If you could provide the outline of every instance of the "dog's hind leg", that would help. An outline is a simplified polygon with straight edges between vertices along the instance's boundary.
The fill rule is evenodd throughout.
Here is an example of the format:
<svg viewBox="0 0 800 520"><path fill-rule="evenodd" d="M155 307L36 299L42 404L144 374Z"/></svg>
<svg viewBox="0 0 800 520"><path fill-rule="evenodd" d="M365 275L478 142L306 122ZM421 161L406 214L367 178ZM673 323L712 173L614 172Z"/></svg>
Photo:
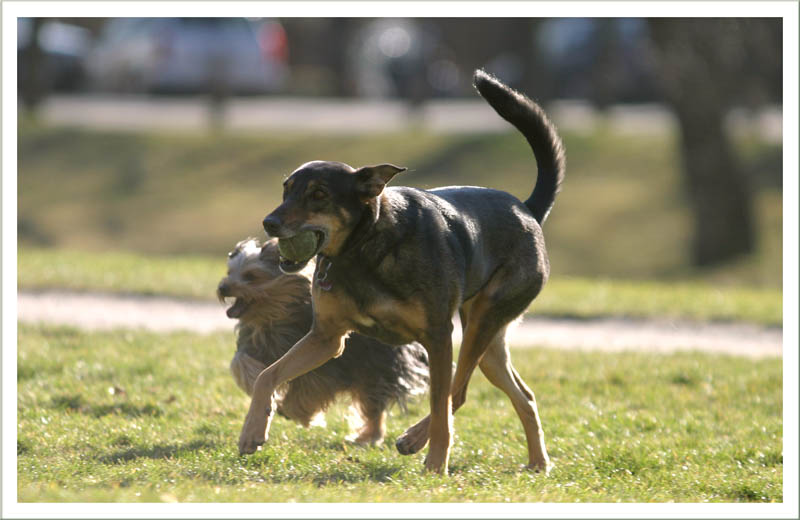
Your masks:
<svg viewBox="0 0 800 520"><path fill-rule="evenodd" d="M347 437L347 440L362 445L377 445L382 443L385 433L385 429L386 411L387 403L383 401L372 398L369 394L369 389L364 388L355 393L353 397L353 402L354 406L358 411L363 421L361 428L354 434Z"/></svg>
<svg viewBox="0 0 800 520"><path fill-rule="evenodd" d="M297 385L285 392L282 400L276 400L277 408L278 413L289 419L300 423L303 427L318 426L325 427L325 422L324 409L327 403L313 395L309 395L308 390L302 386ZM289 384L298 382L297 380Z"/></svg>
<svg viewBox="0 0 800 520"><path fill-rule="evenodd" d="M485 294L480 293L463 305L460 314L462 322L466 324L456 369L452 382L451 391L453 412L459 409L466 400L466 395L469 381L483 354L495 337L504 338L506 325L501 317L492 312L492 299ZM409 454L416 453L424 447L428 439L427 434L429 427L430 418L426 417L407 430L396 440L396 447L401 454Z"/></svg>
<svg viewBox="0 0 800 520"><path fill-rule="evenodd" d="M547 474L552 467L545 446L543 432L534 394L521 378L511 363L510 354L503 338L496 338L482 359L479 366L490 382L505 392L509 397L522 423L525 433L528 447L529 459L528 468Z"/></svg>
<svg viewBox="0 0 800 520"><path fill-rule="evenodd" d="M462 322L466 322L459 358L452 386L452 403L454 412L464 404L470 377L486 352L498 345L505 346L505 332L509 324L524 311L541 287L541 281L531 277L526 273L524 279L518 279L519 271L501 269L496 271L490 280L481 291L463 304L460 311ZM427 417L405 431L396 441L396 447L401 454L415 453L424 447L426 440L425 433L429 419ZM536 458L537 463L544 459Z"/></svg>
<svg viewBox="0 0 800 520"><path fill-rule="evenodd" d="M385 425L386 413L385 411L369 417L365 417L363 426L354 434L347 437L348 441L361 445L381 445L385 432Z"/></svg>

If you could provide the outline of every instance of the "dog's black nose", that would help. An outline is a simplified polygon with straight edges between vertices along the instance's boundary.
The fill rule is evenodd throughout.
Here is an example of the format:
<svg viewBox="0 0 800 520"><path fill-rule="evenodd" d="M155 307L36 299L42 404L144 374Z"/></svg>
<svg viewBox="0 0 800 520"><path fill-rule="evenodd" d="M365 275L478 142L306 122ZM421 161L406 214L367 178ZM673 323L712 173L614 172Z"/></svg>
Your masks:
<svg viewBox="0 0 800 520"><path fill-rule="evenodd" d="M218 286L218 287L217 291L219 296L224 297L228 296L230 289L229 285L224 281L222 281Z"/></svg>
<svg viewBox="0 0 800 520"><path fill-rule="evenodd" d="M262 223L264 229L268 235L273 236L277 236L281 226L281 222L276 216L269 215L265 217Z"/></svg>

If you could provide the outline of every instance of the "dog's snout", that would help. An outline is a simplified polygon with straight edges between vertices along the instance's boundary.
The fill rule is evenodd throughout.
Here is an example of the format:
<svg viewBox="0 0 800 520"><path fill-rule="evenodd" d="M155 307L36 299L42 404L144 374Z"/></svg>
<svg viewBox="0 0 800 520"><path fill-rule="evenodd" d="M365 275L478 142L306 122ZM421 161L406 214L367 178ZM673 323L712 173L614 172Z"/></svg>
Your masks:
<svg viewBox="0 0 800 520"><path fill-rule="evenodd" d="M269 215L265 217L262 223L263 227L267 234L274 237L278 235L281 227L281 222L275 215Z"/></svg>
<svg viewBox="0 0 800 520"><path fill-rule="evenodd" d="M220 297L225 297L229 295L230 293L230 288L229 284L225 281L224 280L219 283L218 287L217 292Z"/></svg>

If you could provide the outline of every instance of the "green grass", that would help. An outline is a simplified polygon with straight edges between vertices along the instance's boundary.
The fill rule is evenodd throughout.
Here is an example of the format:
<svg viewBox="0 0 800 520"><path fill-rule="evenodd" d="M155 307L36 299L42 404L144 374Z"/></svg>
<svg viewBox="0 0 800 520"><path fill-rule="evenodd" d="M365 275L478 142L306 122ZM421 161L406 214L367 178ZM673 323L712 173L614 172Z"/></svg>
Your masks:
<svg viewBox="0 0 800 520"><path fill-rule="evenodd" d="M564 277L549 280L542 293L531 305L530 310L535 315L577 318L617 317L680 319L695 321L744 321L771 326L780 326L782 322L782 292L777 289L714 286L699 282L668 283L664 282L635 282L619 280Z"/></svg>
<svg viewBox="0 0 800 520"><path fill-rule="evenodd" d="M780 289L713 286L700 282L667 283L663 282L634 282L618 280L565 277L553 277L530 308L535 315L583 318L611 316L642 318L671 318L701 321L745 321L767 325L780 325L782 321L782 298ZM225 257L152 256L130 253L94 253L64 250L53 250L23 247L18 250L18 284L20 288L37 290L51 288L118 293L160 294L184 298L213 299L218 282L226 272Z"/></svg>
<svg viewBox="0 0 800 520"><path fill-rule="evenodd" d="M513 132L489 135L442 135L419 132L358 136L259 133L185 134L121 132L111 133L23 124L19 128L18 227L21 245L85 251L134 251L151 254L223 256L241 238L264 235L259 222L280 200L282 178L309 159L324 158L358 165L390 162L410 168L392 182L426 188L452 184L489 186L527 199L534 182L535 165L525 139ZM650 136L621 136L601 130L589 135L563 133L568 156L567 179L544 229L554 277L567 276L624 279L700 280L715 284L778 287L782 284L782 199L780 191L760 179L772 176L778 166L762 167L753 180L760 188L755 198L758 238L757 251L733 263L710 270L698 270L691 267L688 251L691 229L676 139ZM774 156L777 148L749 141L739 148L746 164L757 164L763 156Z"/></svg>
<svg viewBox="0 0 800 520"><path fill-rule="evenodd" d="M150 502L154 501L239 502L616 502L782 502L782 371L780 359L757 360L687 353L668 355L561 352L533 348L514 350L515 366L536 392L550 455L556 467L548 478L519 469L526 459L523 432L507 398L477 374L473 380L467 402L455 419L456 434L448 477L422 474L422 454L403 458L392 448L394 438L427 411L425 401L411 403L408 416L396 409L389 419L387 446L361 449L342 442L348 430L341 404L328 413L328 429L304 429L279 417L275 419L268 444L257 455L238 457L236 443L248 402L226 371L234 348L232 334L200 336L183 333L163 335L129 331L94 333L20 325L18 349L18 501L23 502Z"/></svg>
<svg viewBox="0 0 800 520"><path fill-rule="evenodd" d="M217 285L226 272L226 255L221 255L217 258L205 256L181 256L149 255L127 252L96 252L20 247L17 254L18 270L18 287L26 289L66 289L80 291L97 291L113 293L133 293L151 295L164 295L183 298L214 299Z"/></svg>

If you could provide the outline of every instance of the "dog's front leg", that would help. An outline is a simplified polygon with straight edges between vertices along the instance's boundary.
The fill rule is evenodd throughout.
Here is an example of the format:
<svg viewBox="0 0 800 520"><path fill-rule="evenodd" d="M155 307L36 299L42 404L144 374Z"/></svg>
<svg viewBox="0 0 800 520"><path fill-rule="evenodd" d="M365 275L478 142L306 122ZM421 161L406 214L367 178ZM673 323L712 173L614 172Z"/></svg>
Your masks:
<svg viewBox="0 0 800 520"><path fill-rule="evenodd" d="M438 473L446 473L452 436L452 406L451 387L452 365L452 337L448 334L431 340L427 348L430 367L430 399L431 409L429 425L429 432L430 446L425 462L425 469Z"/></svg>
<svg viewBox="0 0 800 520"><path fill-rule="evenodd" d="M345 332L334 332L328 331L316 326L277 361L262 371L255 381L252 399L239 440L239 454L253 453L266 441L269 424L274 414L273 395L278 386L285 382L307 373L332 358L340 355L344 347Z"/></svg>

